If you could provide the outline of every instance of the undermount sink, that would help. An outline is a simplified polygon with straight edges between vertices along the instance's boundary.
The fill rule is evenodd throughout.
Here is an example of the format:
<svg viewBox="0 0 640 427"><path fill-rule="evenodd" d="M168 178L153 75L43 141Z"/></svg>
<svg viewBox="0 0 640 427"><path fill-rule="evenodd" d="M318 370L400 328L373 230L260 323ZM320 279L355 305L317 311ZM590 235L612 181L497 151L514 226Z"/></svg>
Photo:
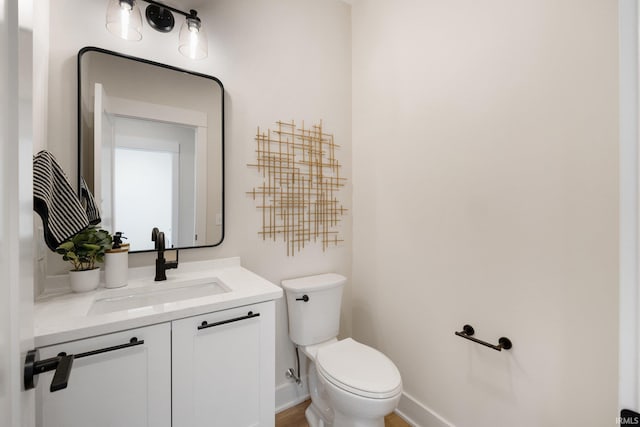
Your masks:
<svg viewBox="0 0 640 427"><path fill-rule="evenodd" d="M127 310L135 310L162 304L209 296L229 292L228 288L214 278L204 278L180 282L171 284L160 282L140 288L126 289L118 290L114 294L96 299L91 306L88 313L90 315L95 315Z"/></svg>

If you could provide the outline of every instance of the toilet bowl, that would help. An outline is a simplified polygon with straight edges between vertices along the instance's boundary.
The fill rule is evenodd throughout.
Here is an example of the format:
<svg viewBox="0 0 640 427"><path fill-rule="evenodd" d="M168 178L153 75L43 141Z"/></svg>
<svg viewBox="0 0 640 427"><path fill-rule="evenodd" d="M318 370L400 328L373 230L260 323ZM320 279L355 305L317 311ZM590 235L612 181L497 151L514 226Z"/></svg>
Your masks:
<svg viewBox="0 0 640 427"><path fill-rule="evenodd" d="M349 338L321 348L316 355L316 368L319 380L323 385L328 397L329 405L334 411L334 425L346 427L384 427L384 416L390 413L396 408L401 396L402 384L400 375L395 365L383 353Z"/></svg>
<svg viewBox="0 0 640 427"><path fill-rule="evenodd" d="M308 370L309 386L312 403L307 409L306 417L310 427L384 427L384 417L396 408L402 394L402 383L400 373L389 358L377 350L349 338L337 341L342 290L347 278L336 274L321 275L283 281L282 285L286 292L289 316L289 330L291 339L309 359Z"/></svg>

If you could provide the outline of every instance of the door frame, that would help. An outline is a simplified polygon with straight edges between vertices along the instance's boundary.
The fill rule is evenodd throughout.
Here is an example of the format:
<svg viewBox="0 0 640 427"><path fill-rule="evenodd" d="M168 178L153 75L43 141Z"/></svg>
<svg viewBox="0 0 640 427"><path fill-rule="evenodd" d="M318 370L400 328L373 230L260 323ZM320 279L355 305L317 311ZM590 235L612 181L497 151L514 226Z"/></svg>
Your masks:
<svg viewBox="0 0 640 427"><path fill-rule="evenodd" d="M0 345L3 349L0 357L0 426L30 427L35 425L35 400L33 391L25 392L23 388L22 370L25 353L33 347L33 195L32 172L33 145L32 138L32 117L33 105L31 88L33 84L32 71L33 58L32 53L32 28L22 28L19 10L32 10L33 0L0 0L0 161L2 165L0 169L0 243L3 249L0 259L0 276L4 280L0 287Z"/></svg>
<svg viewBox="0 0 640 427"><path fill-rule="evenodd" d="M638 145L638 89L640 77L638 64L639 56L638 6L636 0L618 0L619 24L619 153L620 189L619 264L620 268L619 291L619 409L625 408L640 412L640 361L639 357L640 329L640 317L639 266L638 256L640 222L638 190L639 186L638 161L639 150Z"/></svg>

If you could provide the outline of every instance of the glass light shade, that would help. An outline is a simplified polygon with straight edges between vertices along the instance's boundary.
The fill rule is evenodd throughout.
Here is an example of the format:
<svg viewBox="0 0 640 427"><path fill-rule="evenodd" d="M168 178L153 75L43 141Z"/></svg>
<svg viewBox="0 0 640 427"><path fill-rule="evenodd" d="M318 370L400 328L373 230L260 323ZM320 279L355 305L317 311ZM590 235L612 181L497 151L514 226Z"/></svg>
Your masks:
<svg viewBox="0 0 640 427"><path fill-rule="evenodd" d="M208 46L207 37L199 18L192 16L187 17L181 28L179 36L179 49L180 53L189 58L194 59L205 59L208 55Z"/></svg>
<svg viewBox="0 0 640 427"><path fill-rule="evenodd" d="M142 39L142 18L140 10L136 4L135 0L110 0L107 10L106 27L111 33L125 40L138 41Z"/></svg>

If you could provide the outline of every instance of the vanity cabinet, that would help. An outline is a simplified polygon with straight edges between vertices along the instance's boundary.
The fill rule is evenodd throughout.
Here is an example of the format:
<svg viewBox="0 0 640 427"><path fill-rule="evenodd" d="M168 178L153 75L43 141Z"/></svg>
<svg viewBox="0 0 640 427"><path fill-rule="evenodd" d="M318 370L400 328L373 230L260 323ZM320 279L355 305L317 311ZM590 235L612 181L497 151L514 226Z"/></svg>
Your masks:
<svg viewBox="0 0 640 427"><path fill-rule="evenodd" d="M166 323L40 348L40 359L53 357L62 352L74 355L127 344L135 337L142 344L75 359L72 366L67 388L54 392L49 391L54 371L39 374L36 390L36 424L42 427L114 427L118 426L137 427L149 426L166 427L171 426L171 356L170 324Z"/></svg>
<svg viewBox="0 0 640 427"><path fill-rule="evenodd" d="M275 357L274 302L252 305L174 321L172 327L172 344L173 427L197 427L201 426L240 427L258 426L273 427L275 406L275 377L274 373Z"/></svg>
<svg viewBox="0 0 640 427"><path fill-rule="evenodd" d="M39 348L41 359L55 356L62 352L75 355L129 343L134 338L143 343L74 360L67 388L54 392L49 392L53 371L39 375L37 388L37 425L41 427L143 427L183 427L216 426L223 427L274 426L275 394L275 302L269 301L100 336Z"/></svg>

